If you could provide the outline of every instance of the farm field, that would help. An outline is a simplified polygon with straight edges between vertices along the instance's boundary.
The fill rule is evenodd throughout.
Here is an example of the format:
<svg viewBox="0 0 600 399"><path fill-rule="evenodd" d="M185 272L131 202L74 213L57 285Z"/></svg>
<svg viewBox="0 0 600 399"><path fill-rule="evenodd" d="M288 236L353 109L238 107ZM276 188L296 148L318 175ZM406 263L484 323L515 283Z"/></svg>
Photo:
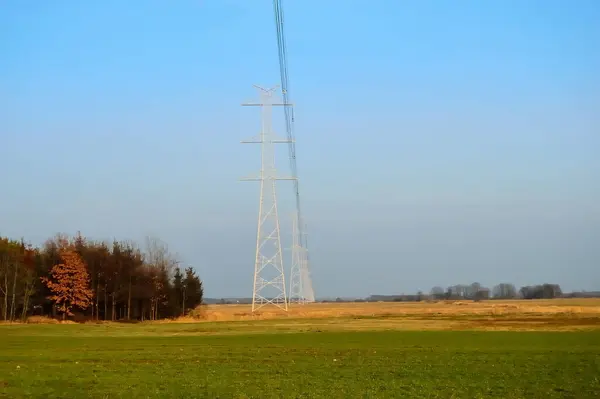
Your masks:
<svg viewBox="0 0 600 399"><path fill-rule="evenodd" d="M316 304L292 311L290 316L266 312L250 320L243 305L210 307L205 310L207 319L231 317L235 321L174 322L126 324L114 323L0 325L0 397L17 398L396 398L593 398L600 390L600 342L599 301L590 300L575 302L556 300L523 303L515 301L501 311L487 303L389 304Z"/></svg>
<svg viewBox="0 0 600 399"><path fill-rule="evenodd" d="M475 302L471 301L403 302L320 303L291 306L287 314L272 307L259 309L253 316L250 305L214 305L206 307L202 316L205 321L245 321L250 322L262 320L280 321L280 328L295 330L299 328L316 329L370 330L379 329L427 330L432 329L535 330L543 329L558 330L589 329L600 328L600 299L556 299L552 300L516 300Z"/></svg>

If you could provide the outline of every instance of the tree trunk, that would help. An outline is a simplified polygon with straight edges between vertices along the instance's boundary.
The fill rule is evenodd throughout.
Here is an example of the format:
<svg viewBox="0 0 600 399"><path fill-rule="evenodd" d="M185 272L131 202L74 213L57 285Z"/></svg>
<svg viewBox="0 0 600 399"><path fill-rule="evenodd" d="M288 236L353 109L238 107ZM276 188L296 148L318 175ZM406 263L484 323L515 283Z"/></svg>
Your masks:
<svg viewBox="0 0 600 399"><path fill-rule="evenodd" d="M108 305L107 290L106 283L104 286L104 320L107 320L108 312Z"/></svg>
<svg viewBox="0 0 600 399"><path fill-rule="evenodd" d="M26 320L27 316L27 312L29 301L29 294L26 294L24 297L24 301L22 313L21 318L23 321Z"/></svg>
<svg viewBox="0 0 600 399"><path fill-rule="evenodd" d="M131 318L131 298L132 282L132 278L130 275L129 281L128 294L127 313L127 320L129 321Z"/></svg>
<svg viewBox="0 0 600 399"><path fill-rule="evenodd" d="M90 285L92 289L93 290L94 290L94 286L96 286L97 274L95 273L96 267L95 262L92 262L93 267L93 272L90 272L91 280ZM92 295L91 314L91 319L94 320L95 311L95 307L97 310L97 304L95 303L95 299ZM97 294L96 297L97 299Z"/></svg>
<svg viewBox="0 0 600 399"><path fill-rule="evenodd" d="M182 316L185 316L185 304L186 294L185 290L186 289L182 290Z"/></svg>
<svg viewBox="0 0 600 399"><path fill-rule="evenodd" d="M21 318L22 320L26 320L28 307L29 303L29 299L31 294L30 292L31 288L30 289L31 286L29 282L26 283L23 299L23 308Z"/></svg>
<svg viewBox="0 0 600 399"><path fill-rule="evenodd" d="M116 299L115 295L117 295L113 292L111 296L112 298L111 318L112 322L116 320Z"/></svg>
<svg viewBox="0 0 600 399"><path fill-rule="evenodd" d="M3 307L4 319L5 321L8 320L8 297L9 293L8 290L8 265L7 265L4 278L4 309Z"/></svg>
<svg viewBox="0 0 600 399"><path fill-rule="evenodd" d="M99 293L100 291L99 286L100 288L99 278L97 278L96 285L96 304L95 302L96 310L96 320L99 320L99 300L100 296Z"/></svg>
<svg viewBox="0 0 600 399"><path fill-rule="evenodd" d="M10 314L10 321L14 320L15 316L16 308L16 287L17 283L18 267L18 262L14 262L14 274L13 281L12 294L12 298Z"/></svg>
<svg viewBox="0 0 600 399"><path fill-rule="evenodd" d="M94 320L95 304L95 300L94 296L92 296L91 301L91 320ZM90 273L91 277L92 276L90 284L92 291L94 290L95 282L95 275Z"/></svg>

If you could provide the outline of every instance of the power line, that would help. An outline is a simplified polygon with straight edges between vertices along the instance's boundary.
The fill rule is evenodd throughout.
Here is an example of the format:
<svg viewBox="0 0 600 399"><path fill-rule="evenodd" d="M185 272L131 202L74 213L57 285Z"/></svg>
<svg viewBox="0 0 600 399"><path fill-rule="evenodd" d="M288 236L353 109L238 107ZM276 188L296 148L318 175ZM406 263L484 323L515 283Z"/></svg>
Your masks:
<svg viewBox="0 0 600 399"><path fill-rule="evenodd" d="M304 260L303 265L310 287L305 287L312 292L312 281L310 280L308 243L304 233L305 227L302 216L297 167L294 128L294 124L295 120L293 107L284 107L285 122L287 135L289 142L288 147L291 175L295 179L293 184L296 203L296 212L298 236L298 246L304 249ZM282 0L273 0L273 5L277 35L277 41L282 95L284 103L291 103L290 98L290 90L287 61L287 52L284 31L284 14L282 6ZM310 295L314 298L314 293Z"/></svg>

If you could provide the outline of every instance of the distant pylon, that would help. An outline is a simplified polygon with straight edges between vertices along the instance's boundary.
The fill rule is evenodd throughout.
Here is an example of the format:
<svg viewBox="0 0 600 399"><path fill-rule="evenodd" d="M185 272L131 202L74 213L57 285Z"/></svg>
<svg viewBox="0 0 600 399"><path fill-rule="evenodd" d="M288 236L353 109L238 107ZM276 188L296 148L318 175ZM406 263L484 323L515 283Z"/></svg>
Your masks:
<svg viewBox="0 0 600 399"><path fill-rule="evenodd" d="M292 263L290 271L290 279L289 302L302 304L315 301L314 292L312 286L312 281L309 270L308 263L308 256L307 249L301 245L301 242L306 242L306 240L300 240L300 230L299 226L300 222L297 211L293 216L292 221L292 234L293 238L292 249Z"/></svg>
<svg viewBox="0 0 600 399"><path fill-rule="evenodd" d="M303 249L300 245L298 222L298 215L296 211L292 216L292 237L291 260L290 276L289 301L291 303L298 303L302 304L305 303L305 299L303 285L302 269L303 259Z"/></svg>
<svg viewBox="0 0 600 399"><path fill-rule="evenodd" d="M305 244L303 245L301 253L301 273L303 292L305 302L315 302L315 297L313 288L312 283L312 279L310 273L308 252L307 245L307 235L308 237L306 226L303 226L302 233L304 237L301 242ZM299 222L304 224L304 220L299 220Z"/></svg>
<svg viewBox="0 0 600 399"><path fill-rule="evenodd" d="M262 99L259 103L245 103L244 106L260 106L262 110L262 127L259 135L249 140L242 141L242 143L261 143L261 170L259 176L241 179L245 181L260 181L260 189L259 212L258 216L252 306L252 312L265 305L272 304L286 311L288 306L286 292L280 234L280 228L277 205L276 180L295 180L291 177L279 177L276 170L274 144L291 142L290 140L275 138L272 129L272 106L290 106L291 104L273 102L273 95L276 88L266 89L254 85L259 91Z"/></svg>

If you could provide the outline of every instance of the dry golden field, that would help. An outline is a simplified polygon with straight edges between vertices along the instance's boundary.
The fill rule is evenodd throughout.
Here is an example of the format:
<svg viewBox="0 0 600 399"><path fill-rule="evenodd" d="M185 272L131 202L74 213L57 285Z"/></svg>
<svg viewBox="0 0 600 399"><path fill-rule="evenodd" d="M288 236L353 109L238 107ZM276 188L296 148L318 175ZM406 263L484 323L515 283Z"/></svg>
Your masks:
<svg viewBox="0 0 600 399"><path fill-rule="evenodd" d="M253 316L250 305L211 305L203 307L201 321L206 322L239 322L240 327L248 322L252 325L261 320L270 320L278 330L379 330L383 329L422 330L458 329L491 330L565 330L600 329L600 299L556 299L554 300L517 300L472 302L474 301L445 301L412 303L390 302L338 303L318 303L302 305L292 305L287 313L272 307L262 307ZM179 318L177 322L194 322L189 318Z"/></svg>
<svg viewBox="0 0 600 399"><path fill-rule="evenodd" d="M600 316L600 299L588 299L523 300L489 301L476 302L470 301L405 302L368 302L346 303L317 303L301 305L291 305L287 313L271 306L267 306L260 309L252 316L250 305L209 305L204 307L205 319L213 321L227 321L256 319L293 318L322 318L364 316L419 315L503 315L508 314L535 315L564 314L591 315Z"/></svg>
<svg viewBox="0 0 600 399"><path fill-rule="evenodd" d="M405 302L319 303L301 305L290 305L288 313L271 306L266 306L252 314L250 305L212 305L202 306L194 311L196 317L183 317L173 320L146 321L140 324L192 324L193 334L236 334L266 332L277 332L379 330L499 330L510 331L548 330L563 331L600 329L600 299L555 299L551 300L516 300L475 302L469 301ZM27 324L77 324L71 321L63 322L38 316L27 319ZM119 334L125 331L118 327L122 323L89 321L85 323L112 325L111 333ZM178 328L173 330L174 336L182 333Z"/></svg>

